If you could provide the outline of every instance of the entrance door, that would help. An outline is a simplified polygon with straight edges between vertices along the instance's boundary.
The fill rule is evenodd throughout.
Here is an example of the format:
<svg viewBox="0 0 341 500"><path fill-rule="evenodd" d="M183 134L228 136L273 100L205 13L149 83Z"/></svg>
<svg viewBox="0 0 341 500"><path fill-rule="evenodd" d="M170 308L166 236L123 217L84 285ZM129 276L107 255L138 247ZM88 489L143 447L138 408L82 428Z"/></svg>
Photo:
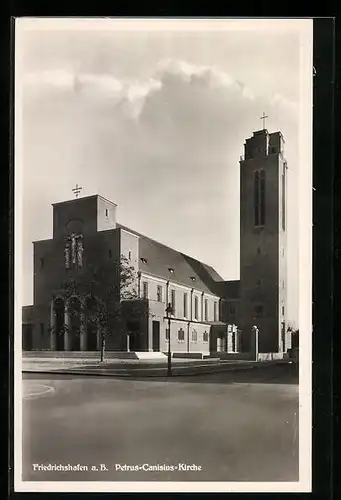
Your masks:
<svg viewBox="0 0 341 500"><path fill-rule="evenodd" d="M130 352L137 352L141 350L141 326L139 321L135 320L128 320L126 325L127 331L129 335L129 348Z"/></svg>
<svg viewBox="0 0 341 500"><path fill-rule="evenodd" d="M56 330L55 335L56 335L55 342L55 349L58 351L63 351L64 349L64 302L62 299L58 298L55 301L55 306L56 322L55 326Z"/></svg>
<svg viewBox="0 0 341 500"><path fill-rule="evenodd" d="M158 321L153 321L152 324L152 335L153 347L153 351L160 351L160 322Z"/></svg>
<svg viewBox="0 0 341 500"><path fill-rule="evenodd" d="M286 352L285 337L285 322L282 322L281 324L281 328L282 344L282 348L283 352Z"/></svg>
<svg viewBox="0 0 341 500"><path fill-rule="evenodd" d="M232 351L235 352L236 352L236 333L233 329L232 334Z"/></svg>

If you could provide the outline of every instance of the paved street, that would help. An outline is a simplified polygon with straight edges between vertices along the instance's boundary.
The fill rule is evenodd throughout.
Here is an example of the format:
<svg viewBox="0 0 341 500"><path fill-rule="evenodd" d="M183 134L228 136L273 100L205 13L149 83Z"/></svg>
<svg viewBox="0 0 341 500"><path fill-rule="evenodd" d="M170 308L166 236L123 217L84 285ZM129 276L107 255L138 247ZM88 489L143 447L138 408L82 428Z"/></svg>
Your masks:
<svg viewBox="0 0 341 500"><path fill-rule="evenodd" d="M139 379L125 379L88 376L24 374L23 389L23 480L124 481L210 480L227 481L298 481L298 387L293 365L280 365L253 370L186 377ZM45 465L54 464L87 466L89 470L68 472L33 470L33 464ZM132 466L177 466L179 470L169 471L136 470L117 470L116 464ZM194 465L202 470L181 470L180 464ZM100 469L100 464L104 464L107 470L91 471L92 465Z"/></svg>

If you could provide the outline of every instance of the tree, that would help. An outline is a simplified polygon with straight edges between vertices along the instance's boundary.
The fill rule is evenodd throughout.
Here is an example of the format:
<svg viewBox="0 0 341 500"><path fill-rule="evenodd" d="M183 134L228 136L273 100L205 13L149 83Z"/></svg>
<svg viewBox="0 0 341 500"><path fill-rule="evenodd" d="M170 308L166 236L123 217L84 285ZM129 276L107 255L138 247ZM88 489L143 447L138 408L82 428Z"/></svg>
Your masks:
<svg viewBox="0 0 341 500"><path fill-rule="evenodd" d="M74 299L83 304L88 321L95 325L100 335L101 343L101 361L103 361L105 348L106 339L112 329L121 329L124 318L123 311L123 304L129 301L132 305L139 297L137 287L137 275L135 269L125 255L121 255L119 260L110 260L109 264L88 265L85 270L75 273L62 283L61 292L64 300L71 304ZM72 319L78 318L83 313L76 307L70 307L70 314ZM64 329L68 329L68 325L64 325Z"/></svg>

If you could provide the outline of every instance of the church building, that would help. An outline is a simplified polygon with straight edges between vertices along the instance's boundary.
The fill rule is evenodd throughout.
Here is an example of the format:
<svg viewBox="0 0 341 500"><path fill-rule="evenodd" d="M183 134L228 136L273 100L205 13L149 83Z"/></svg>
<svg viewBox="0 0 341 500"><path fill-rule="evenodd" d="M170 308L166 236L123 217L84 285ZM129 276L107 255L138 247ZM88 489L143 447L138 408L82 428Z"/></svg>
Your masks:
<svg viewBox="0 0 341 500"><path fill-rule="evenodd" d="M210 266L118 223L116 204L98 195L82 197L53 204L53 235L51 239L34 242L34 304L23 308L23 350L92 351L101 349L101 336L98 328L87 315L90 307L87 295L66 298L62 284L71 278L74 282L93 283L95 269L101 268L105 277L98 290L98 301L107 284L121 279L117 272L117 262L123 259L133 271L137 296L125 302L125 316L119 327L113 327L106 337L106 349L114 351L156 351L167 352L170 340L172 352L212 354L223 351L228 353L249 352L255 348L254 326L258 327L258 352L285 353L291 346L286 326L287 304L286 199L287 165L283 155L284 140L280 132L270 133L262 128L245 141L244 154L240 160L240 281L226 281ZM78 321L73 320L72 308L79 310Z"/></svg>

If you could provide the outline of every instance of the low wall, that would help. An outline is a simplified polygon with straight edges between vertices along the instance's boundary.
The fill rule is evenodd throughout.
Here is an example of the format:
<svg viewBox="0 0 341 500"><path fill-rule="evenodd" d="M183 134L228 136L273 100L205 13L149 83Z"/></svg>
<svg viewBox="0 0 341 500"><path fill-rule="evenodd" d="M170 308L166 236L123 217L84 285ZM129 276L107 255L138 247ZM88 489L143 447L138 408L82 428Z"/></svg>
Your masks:
<svg viewBox="0 0 341 500"><path fill-rule="evenodd" d="M281 360L286 358L287 357L286 353L276 352L274 353L258 353L258 357L257 360L261 362L264 361Z"/></svg>
<svg viewBox="0 0 341 500"><path fill-rule="evenodd" d="M240 352L236 353L220 352L211 353L211 356L216 357L220 359L227 360L232 360L255 361L255 354L251 352ZM257 361L269 361L280 360L285 359L289 357L287 353L280 353L274 352L276 353L258 353Z"/></svg>
<svg viewBox="0 0 341 500"><path fill-rule="evenodd" d="M178 358L195 359L203 359L203 353L185 352L176 352L171 356L174 358ZM166 352L165 354L167 354Z"/></svg>
<svg viewBox="0 0 341 500"><path fill-rule="evenodd" d="M246 352L231 353L225 352L217 352L210 354L214 357L216 357L223 360L248 360L246 361L254 360L254 356L252 353Z"/></svg>
<svg viewBox="0 0 341 500"><path fill-rule="evenodd" d="M96 358L96 359L100 357L100 351L53 351L49 350L43 351L31 351L22 351L23 358L78 358L89 359ZM138 359L137 355L133 352L119 351L105 351L103 356L107 359Z"/></svg>

